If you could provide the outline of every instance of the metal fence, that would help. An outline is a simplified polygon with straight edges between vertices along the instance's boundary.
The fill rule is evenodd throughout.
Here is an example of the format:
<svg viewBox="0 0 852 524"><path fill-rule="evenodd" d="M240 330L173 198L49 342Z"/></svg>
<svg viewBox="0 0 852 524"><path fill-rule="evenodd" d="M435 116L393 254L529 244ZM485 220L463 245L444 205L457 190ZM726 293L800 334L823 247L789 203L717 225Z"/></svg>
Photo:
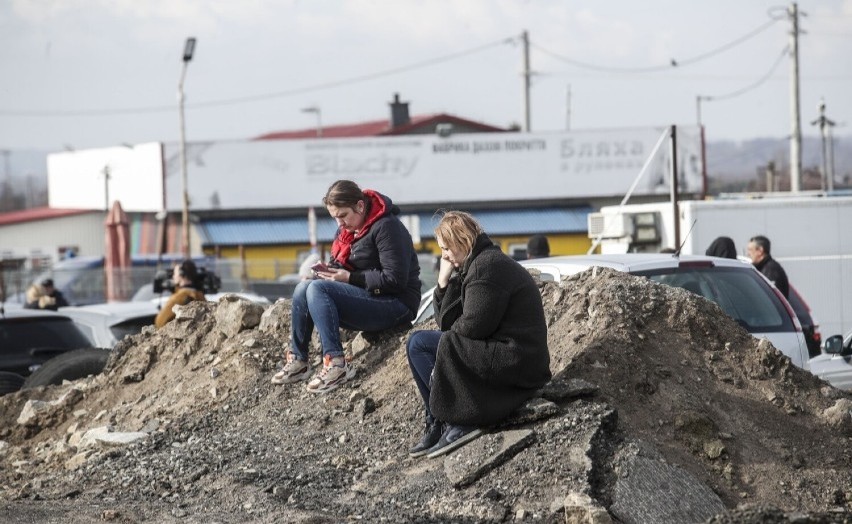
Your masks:
<svg viewBox="0 0 852 524"><path fill-rule="evenodd" d="M48 268L33 270L3 265L0 274L0 300L7 304L24 304L26 292L30 285L41 282L45 278L53 279L55 288L60 290L72 306L107 302L106 270L102 267L78 268L71 270ZM238 259L225 259L217 258L203 263L206 270L214 272L221 280L220 292L242 292L260 295L273 302L279 298L289 298L298 280L294 268L298 268L296 261L275 259L242 261ZM124 300L142 300L152 297L153 282L158 271L163 272L170 278L172 265L159 266L141 266L118 270L111 276L124 282L121 288L126 296L119 297ZM435 284L437 277L430 255L421 259L421 279L423 283L422 291L426 291ZM253 274L274 274L276 278L268 279L251 278Z"/></svg>

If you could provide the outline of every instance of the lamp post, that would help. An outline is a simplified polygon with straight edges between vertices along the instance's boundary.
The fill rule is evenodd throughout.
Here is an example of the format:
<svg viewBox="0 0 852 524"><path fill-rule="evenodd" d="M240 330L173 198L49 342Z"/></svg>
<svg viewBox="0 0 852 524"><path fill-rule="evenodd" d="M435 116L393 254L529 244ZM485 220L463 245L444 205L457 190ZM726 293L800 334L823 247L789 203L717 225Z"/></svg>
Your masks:
<svg viewBox="0 0 852 524"><path fill-rule="evenodd" d="M184 101L184 95L183 86L188 64L191 60L194 52L196 41L195 37L191 37L186 39L182 62L182 68L178 88L179 113L180 127L180 149L182 192L182 244L184 256L188 258L190 254L190 246L189 203L187 177L187 168L185 134Z"/></svg>
<svg viewBox="0 0 852 524"><path fill-rule="evenodd" d="M317 120L316 130L316 134L317 138L322 137L321 109L317 106L311 106L302 109L301 111L305 113L315 113Z"/></svg>
<svg viewBox="0 0 852 524"><path fill-rule="evenodd" d="M826 105L824 99L821 99L818 106L819 113L819 117L810 123L813 125L818 125L820 130L822 141L822 190L834 191L833 141L831 128L835 125L835 122L828 118L825 113ZM831 154L829 154L829 147L831 147ZM828 162L831 157L831 163Z"/></svg>

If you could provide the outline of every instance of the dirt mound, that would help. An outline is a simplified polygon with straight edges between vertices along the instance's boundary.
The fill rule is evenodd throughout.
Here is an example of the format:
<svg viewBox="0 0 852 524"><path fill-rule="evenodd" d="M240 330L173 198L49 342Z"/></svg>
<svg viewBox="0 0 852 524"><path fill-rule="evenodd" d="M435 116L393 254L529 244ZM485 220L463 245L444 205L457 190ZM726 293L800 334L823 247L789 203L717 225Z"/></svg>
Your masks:
<svg viewBox="0 0 852 524"><path fill-rule="evenodd" d="M324 396L308 394L303 385L273 386L268 380L281 359L290 325L289 301L280 301L265 309L233 298L187 305L169 326L125 339L114 351L104 374L68 385L26 391L0 398L0 501L0 517L51 522L88 522L98 519L126 522L189 522L490 521L537 520L565 522L581 507L584 521L650 522L625 494L626 478L639 459L678 470L677 477L710 489L687 491L713 508L732 510L716 517L716 522L784 522L784 512L808 513L814 522L848 522L852 493L852 398L794 366L769 344L753 338L712 303L687 292L608 270L592 269L559 283L540 283L548 323L553 379L539 400L504 425L443 460L410 459L406 452L422 432L422 410L404 353L407 329L374 334L347 333L345 345L359 371L355 382Z"/></svg>

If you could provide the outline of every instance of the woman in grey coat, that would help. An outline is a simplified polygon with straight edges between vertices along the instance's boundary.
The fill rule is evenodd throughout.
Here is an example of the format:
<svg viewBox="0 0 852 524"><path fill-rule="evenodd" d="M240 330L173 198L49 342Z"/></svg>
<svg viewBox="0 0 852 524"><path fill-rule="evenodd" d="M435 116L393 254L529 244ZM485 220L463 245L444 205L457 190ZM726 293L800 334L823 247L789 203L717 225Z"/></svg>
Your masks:
<svg viewBox="0 0 852 524"><path fill-rule="evenodd" d="M495 424L530 398L551 378L546 323L539 289L527 270L493 244L473 217L465 212L449 211L442 218L434 232L442 254L437 286L434 292L435 318L441 331L419 331L412 334L407 345L408 360L426 410L426 429L422 438L410 451L411 456L440 456L481 435L481 428Z"/></svg>

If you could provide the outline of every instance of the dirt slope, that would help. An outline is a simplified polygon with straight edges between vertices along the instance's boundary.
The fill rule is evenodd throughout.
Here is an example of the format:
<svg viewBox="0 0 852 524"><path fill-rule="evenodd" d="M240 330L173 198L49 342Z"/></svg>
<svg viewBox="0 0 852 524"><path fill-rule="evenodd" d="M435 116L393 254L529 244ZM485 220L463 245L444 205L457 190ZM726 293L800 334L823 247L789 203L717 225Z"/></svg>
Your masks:
<svg viewBox="0 0 852 524"><path fill-rule="evenodd" d="M632 446L653 448L662 461L683 469L715 492L730 512L715 517L717 522L852 522L852 398L795 367L770 345L754 339L713 304L687 292L608 270L591 270L559 283L542 283L555 386L582 379L589 387L557 398L557 413L505 429L531 432L522 449L468 485L454 488L453 460L409 459L407 450L423 429L419 401L404 354L406 330L374 334L350 333L347 343L359 372L355 382L324 396L308 394L303 385L273 386L268 381L280 359L289 329L289 302L283 300L266 309L233 300L186 306L177 320L161 331L148 330L119 344L104 375L64 386L23 392L0 398L0 520L19 522L144 522L539 521L566 522L562 499L581 494L613 521L640 521L614 505L621 455ZM142 432L136 443L112 446L91 443L91 429L106 427L116 433ZM43 410L30 417L20 416L35 406Z"/></svg>

